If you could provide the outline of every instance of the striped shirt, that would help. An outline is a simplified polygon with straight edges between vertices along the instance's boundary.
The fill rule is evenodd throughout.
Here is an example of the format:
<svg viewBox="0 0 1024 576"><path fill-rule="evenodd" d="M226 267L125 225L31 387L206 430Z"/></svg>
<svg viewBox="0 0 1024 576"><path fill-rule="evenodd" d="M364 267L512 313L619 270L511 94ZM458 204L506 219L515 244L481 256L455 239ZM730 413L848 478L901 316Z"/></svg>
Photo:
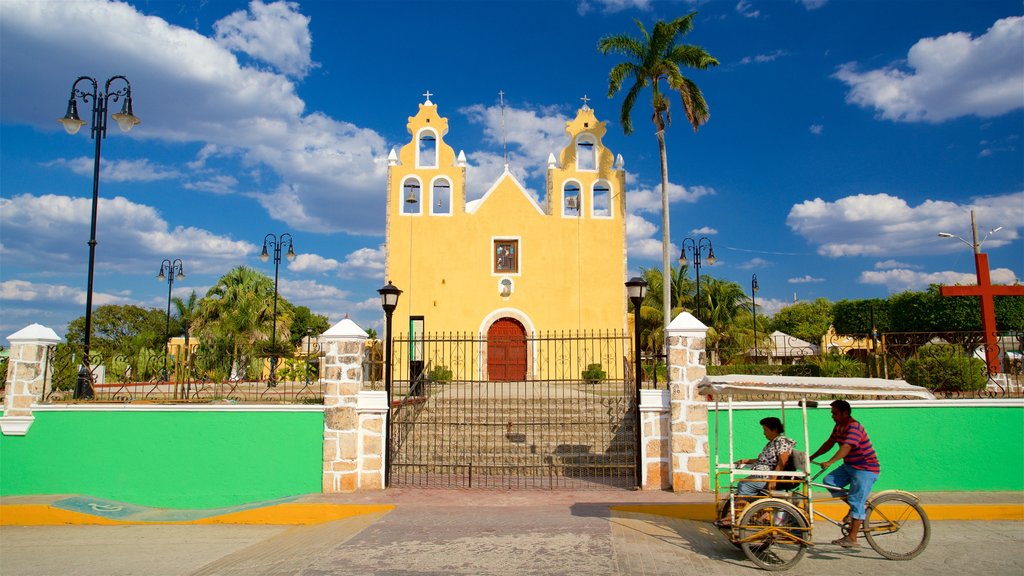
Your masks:
<svg viewBox="0 0 1024 576"><path fill-rule="evenodd" d="M858 421L851 419L845 426L837 424L832 432L831 439L837 443L849 445L851 449L844 459L844 463L856 469L880 474L880 465L875 452L866 431Z"/></svg>

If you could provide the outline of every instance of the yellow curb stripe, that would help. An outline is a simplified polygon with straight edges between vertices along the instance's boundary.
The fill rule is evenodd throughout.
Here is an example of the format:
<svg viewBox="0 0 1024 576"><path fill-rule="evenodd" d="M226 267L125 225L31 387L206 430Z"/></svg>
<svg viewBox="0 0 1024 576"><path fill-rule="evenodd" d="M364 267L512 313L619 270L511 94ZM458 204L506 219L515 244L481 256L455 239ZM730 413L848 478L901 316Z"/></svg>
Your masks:
<svg viewBox="0 0 1024 576"><path fill-rule="evenodd" d="M311 525L363 515L394 510L394 505L370 505L286 503L185 521L168 521L152 520L148 521L120 520L66 510L43 504L0 505L0 526L79 525L135 525L158 524L204 524L301 525Z"/></svg>
<svg viewBox="0 0 1024 576"><path fill-rule="evenodd" d="M924 504L923 506L930 520L937 521L959 520L966 521L1024 521L1024 504ZM714 520L716 512L715 505L710 503L695 503L693 504L624 505L611 506L611 511L647 514L681 519L709 521ZM836 519L843 517L848 512L848 507L842 504L822 504L814 507L816 511Z"/></svg>

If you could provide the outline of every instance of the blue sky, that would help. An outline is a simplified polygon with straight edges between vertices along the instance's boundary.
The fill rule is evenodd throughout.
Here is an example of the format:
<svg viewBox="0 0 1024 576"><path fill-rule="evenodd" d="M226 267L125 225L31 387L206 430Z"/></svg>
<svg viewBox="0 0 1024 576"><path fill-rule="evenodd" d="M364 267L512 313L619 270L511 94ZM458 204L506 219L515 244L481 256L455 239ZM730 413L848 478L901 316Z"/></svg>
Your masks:
<svg viewBox="0 0 1024 576"><path fill-rule="evenodd" d="M771 313L792 300L873 298L934 283L974 283L971 248L938 232L970 238L970 209L976 211L981 232L1003 226L984 243L997 284L1024 279L1024 152L1024 20L1020 1L862 2L831 0L477 2L41 1L3 0L0 14L0 336L37 321L63 334L68 321L84 314L93 152L87 129L69 137L55 120L64 114L71 85L77 76L128 76L140 125L126 135L112 125L103 144L94 302L165 307L168 284L154 279L163 258L182 258L187 278L174 284L175 295L204 294L219 276L241 263L273 276L273 264L258 261L265 233L292 233L298 258L280 269L282 295L336 321L348 314L362 326L379 328L382 316L376 291L382 284L386 155L409 140L405 125L428 89L450 126L446 141L469 157L469 198L480 197L501 171L502 137L498 92L502 90L511 170L540 195L547 155L565 146L564 122L574 116L584 94L609 129L604 144L624 157L627 176L629 271L660 266L659 166L648 93L636 104L633 135L624 136L618 121L622 95L607 99L607 73L619 59L596 53L597 40L612 33L636 33L635 18L647 25L698 10L694 30L684 41L702 46L722 63L718 68L690 73L710 104L711 120L694 135L673 99L676 121L667 133L674 259L684 237L708 236L719 261L701 272L749 287L752 273L759 278L758 303Z"/></svg>

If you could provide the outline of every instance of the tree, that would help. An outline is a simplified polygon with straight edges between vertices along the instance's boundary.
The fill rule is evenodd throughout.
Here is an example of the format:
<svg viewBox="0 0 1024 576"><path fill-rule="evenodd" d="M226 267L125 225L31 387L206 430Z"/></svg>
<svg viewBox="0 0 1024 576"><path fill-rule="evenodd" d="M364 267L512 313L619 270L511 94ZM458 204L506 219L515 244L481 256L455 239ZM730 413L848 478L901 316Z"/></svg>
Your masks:
<svg viewBox="0 0 1024 576"><path fill-rule="evenodd" d="M812 302L798 302L780 309L774 316L769 326L772 331L777 330L817 345L828 331L829 326L833 323L833 306L826 298L819 298Z"/></svg>
<svg viewBox="0 0 1024 576"><path fill-rule="evenodd" d="M670 245L667 156L664 131L671 123L669 99L662 93L661 82L665 80L669 89L679 93L685 115L695 131L709 119L709 110L701 91L694 82L682 74L681 68L693 68L701 70L718 65L718 61L701 48L687 44L677 44L677 40L691 31L696 11L670 22L657 21L650 35L640 21L636 21L642 37L636 38L627 34L612 35L601 39L597 48L603 55L616 54L624 56L627 60L614 66L609 75L609 99L618 92L626 81L632 82L623 101L620 118L625 135L632 133L631 113L640 92L649 86L652 91L652 121L655 126L660 156L662 208L662 269L664 280L662 284L662 326L666 328L671 319L671 302L669 277L671 272L669 254Z"/></svg>
<svg viewBox="0 0 1024 576"><path fill-rule="evenodd" d="M641 276L648 282L648 288L642 304L640 313L641 341L643 348L648 351L656 351L664 346L663 299L663 274L657 269L640 267ZM684 310L684 303L692 301L693 283L687 276L688 268L684 266L677 269L672 269L670 287L668 291L670 295L670 317L673 318Z"/></svg>
<svg viewBox="0 0 1024 576"><path fill-rule="evenodd" d="M300 344L307 334L307 330L316 338L330 327L329 322L326 316L318 314L313 314L309 308L305 306L299 306L294 308L293 316L290 327L290 341L293 349Z"/></svg>
<svg viewBox="0 0 1024 576"><path fill-rule="evenodd" d="M237 377L240 368L247 366L251 355L256 350L256 345L270 338L273 326L273 303L274 287L272 279L248 267L239 266L220 278L199 303L199 310L195 320L196 331L206 341L221 341L230 352L232 359L232 371ZM290 326L293 306L278 295L277 333L280 341L288 342L290 335L287 328Z"/></svg>
<svg viewBox="0 0 1024 576"><path fill-rule="evenodd" d="M164 346L166 319L165 311L153 308L148 309L133 305L104 305L96 308L92 316L93 337L91 341L91 350L97 351L106 356L115 355L135 356L142 348L162 350ZM84 341L85 321L84 315L70 322L65 336L68 343L74 345ZM172 334L177 327L173 321L171 326Z"/></svg>
<svg viewBox="0 0 1024 576"><path fill-rule="evenodd" d="M702 289L702 320L708 327L708 344L714 348L717 357L722 344L742 341L736 323L737 316L742 312L746 313L745 304L747 297L741 286L734 282L717 279L710 277L705 277L705 284Z"/></svg>
<svg viewBox="0 0 1024 576"><path fill-rule="evenodd" d="M197 295L194 289L186 301L179 297L174 297L172 301L176 314L176 319L180 323L181 329L184 339L184 348L186 356L189 350L190 330L194 323L198 310Z"/></svg>

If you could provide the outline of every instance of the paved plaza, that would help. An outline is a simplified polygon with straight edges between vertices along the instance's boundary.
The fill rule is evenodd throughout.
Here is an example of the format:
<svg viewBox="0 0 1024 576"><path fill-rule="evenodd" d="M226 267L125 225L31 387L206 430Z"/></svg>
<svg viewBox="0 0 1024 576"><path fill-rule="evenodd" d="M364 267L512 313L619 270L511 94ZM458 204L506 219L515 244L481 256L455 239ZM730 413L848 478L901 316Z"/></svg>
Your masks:
<svg viewBox="0 0 1024 576"><path fill-rule="evenodd" d="M547 491L425 490L404 489L373 493L305 497L304 503L393 504L395 509L302 526L225 524L9 526L0 527L0 573L6 576L67 575L96 576L259 575L506 575L631 575L690 574L702 576L761 573L706 521L632 511L648 505L653 512L678 503L707 503L707 496L625 491ZM955 574L1024 575L1024 521L949 520L934 522L930 546L920 557L904 563L885 560L868 548L850 550L824 544L811 548L803 560L787 574L912 575ZM925 501L1024 505L1021 493L979 494L973 495L925 495ZM826 543L837 535L823 523L816 525L815 540Z"/></svg>

